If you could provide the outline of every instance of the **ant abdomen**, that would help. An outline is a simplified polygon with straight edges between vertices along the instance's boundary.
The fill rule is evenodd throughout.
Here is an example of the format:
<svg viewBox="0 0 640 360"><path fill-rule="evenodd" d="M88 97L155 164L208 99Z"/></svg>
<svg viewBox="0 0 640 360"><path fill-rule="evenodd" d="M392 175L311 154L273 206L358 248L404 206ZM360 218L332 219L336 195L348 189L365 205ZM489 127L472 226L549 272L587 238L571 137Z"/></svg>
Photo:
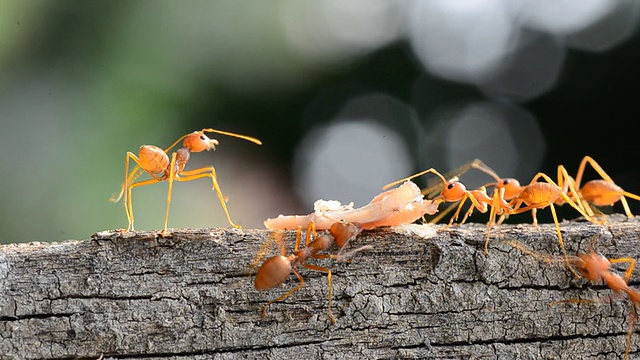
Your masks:
<svg viewBox="0 0 640 360"><path fill-rule="evenodd" d="M292 269L291 262L286 256L278 255L268 259L261 265L256 274L254 285L256 289L263 290L273 288L283 283L290 274Z"/></svg>

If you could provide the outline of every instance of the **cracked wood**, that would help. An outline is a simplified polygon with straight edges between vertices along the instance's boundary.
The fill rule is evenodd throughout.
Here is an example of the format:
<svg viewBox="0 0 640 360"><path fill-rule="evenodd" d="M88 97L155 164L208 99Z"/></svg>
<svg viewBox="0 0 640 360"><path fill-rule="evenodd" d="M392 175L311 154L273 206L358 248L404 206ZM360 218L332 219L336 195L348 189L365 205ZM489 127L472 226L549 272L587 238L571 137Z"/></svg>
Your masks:
<svg viewBox="0 0 640 360"><path fill-rule="evenodd" d="M174 230L172 237L163 238L153 232L121 233L108 231L94 234L90 240L53 243L0 245L0 359L42 358L47 359L93 358L188 359L223 358L492 358L623 358L629 303L615 300L610 304L548 305L552 301L574 298L592 299L611 295L606 287L575 280L562 264L546 265L499 240L517 240L540 252L560 254L553 224L499 226L494 229L488 257L481 252L487 228L479 223L446 230L429 239L382 230L365 232L351 244L353 248L369 244L375 248L356 254L351 263L323 259L314 262L333 270L333 309L338 323L331 325L327 312L327 277L322 273L301 268L306 286L285 301L270 305L268 318L261 317L262 305L298 284L292 275L282 287L269 291L254 290L249 265L270 232L266 230L198 229ZM567 250L571 254L588 251L594 239L598 239L597 250L607 257L638 256L640 250L639 221L616 216L608 226L579 222L562 222L561 227ZM637 352L639 340L636 334L630 351ZM293 247L294 232L288 232L289 246ZM635 273L631 285L637 286L638 278ZM274 245L267 256L277 253Z"/></svg>

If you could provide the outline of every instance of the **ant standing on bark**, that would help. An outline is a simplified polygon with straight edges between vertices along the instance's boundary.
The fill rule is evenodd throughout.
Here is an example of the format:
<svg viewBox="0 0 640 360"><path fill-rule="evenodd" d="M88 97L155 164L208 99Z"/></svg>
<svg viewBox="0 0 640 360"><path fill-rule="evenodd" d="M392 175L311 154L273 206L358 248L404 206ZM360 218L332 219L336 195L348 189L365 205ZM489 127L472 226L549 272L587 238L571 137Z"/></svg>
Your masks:
<svg viewBox="0 0 640 360"><path fill-rule="evenodd" d="M190 158L190 153L214 150L219 141L210 138L205 135L206 131L239 138L261 145L261 141L251 137L209 128L206 128L200 131L196 131L181 137L165 150L153 145L142 145L138 156L131 152L126 152L124 182L121 187L120 193L111 197L110 202L118 202L124 194L123 202L128 222L127 231L134 231L134 221L131 192L133 188L152 184L168 180L169 186L167 196L167 206L162 236L167 235L167 228L172 191L173 181L185 182L207 177L212 180L213 188L216 192L230 225L236 228L241 228L233 222L226 206L226 202L218 184L215 168L211 166L187 171L183 170ZM170 160L168 153L174 147L183 140L183 147L172 153ZM135 182L145 172L150 175L151 179ZM129 160L138 164L129 172Z"/></svg>
<svg viewBox="0 0 640 360"><path fill-rule="evenodd" d="M578 191L581 201L583 200L596 206L607 206L612 205L619 201L622 203L625 213L629 219L633 217L626 199L628 197L636 200L640 200L640 196L628 192L624 190L614 182L611 178L594 159L589 156L585 156L581 162L575 178L575 187ZM588 181L580 186L587 163L603 178ZM588 204L584 207L589 208Z"/></svg>

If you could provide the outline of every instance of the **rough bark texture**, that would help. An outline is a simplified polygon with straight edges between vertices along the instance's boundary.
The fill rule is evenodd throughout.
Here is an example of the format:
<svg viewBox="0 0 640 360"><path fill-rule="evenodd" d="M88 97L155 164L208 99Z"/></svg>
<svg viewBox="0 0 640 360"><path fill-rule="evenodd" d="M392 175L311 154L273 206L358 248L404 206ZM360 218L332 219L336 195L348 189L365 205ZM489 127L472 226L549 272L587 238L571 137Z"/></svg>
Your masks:
<svg viewBox="0 0 640 360"><path fill-rule="evenodd" d="M621 358L624 351L630 305L623 299L604 304L563 304L549 307L551 301L574 298L588 299L609 296L610 290L575 279L562 264L548 265L499 241L506 239L518 240L540 252L560 254L553 224L529 225L502 225L494 229L488 257L482 253L487 228L475 223L444 231L429 239L381 230L366 232L352 243L352 248L369 244L375 248L356 254L351 263L328 260L311 260L332 268L334 291L332 307L338 322L332 325L327 314L327 277L323 273L300 268L306 282L302 289L285 300L271 305L268 318L261 315L262 305L298 284L293 274L282 287L268 291L255 291L249 265L270 232L263 230L198 229L175 230L172 237L163 238L153 232L122 233L106 231L94 234L90 240L0 246L0 359L44 358L49 359L95 358L186 359L229 358L479 358L530 359ZM638 256L640 252L640 222L618 217L605 226L581 222L560 223L568 253L586 252L597 237L597 250L607 257ZM632 357L638 354L638 335L633 336ZM286 234L292 248L294 233Z"/></svg>

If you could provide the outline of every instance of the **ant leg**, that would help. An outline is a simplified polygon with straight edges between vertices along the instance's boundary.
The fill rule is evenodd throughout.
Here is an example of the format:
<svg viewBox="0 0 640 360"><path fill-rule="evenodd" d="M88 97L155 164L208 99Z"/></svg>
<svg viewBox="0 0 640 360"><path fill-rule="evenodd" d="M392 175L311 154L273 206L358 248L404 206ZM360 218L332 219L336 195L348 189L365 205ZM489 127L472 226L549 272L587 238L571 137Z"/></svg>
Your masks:
<svg viewBox="0 0 640 360"><path fill-rule="evenodd" d="M496 212L497 212L497 208L495 205L497 201L497 197L500 196L494 189L493 199L489 217L489 220L487 224L487 231L485 243L484 248L484 254L487 255L488 253L488 245L490 237L490 232L493 225L494 225Z"/></svg>
<svg viewBox="0 0 640 360"><path fill-rule="evenodd" d="M632 275L635 267L636 261L634 258L618 258L614 259L608 259L610 263L629 263L629 265L627 269L624 273L624 278L627 283L629 282Z"/></svg>
<svg viewBox="0 0 640 360"><path fill-rule="evenodd" d="M125 181L122 186L121 194L113 201L117 202L124 192L123 206L125 206L125 210L129 223L127 231L134 231L134 221L131 196L131 189L134 187L146 185L166 180L164 177L159 177L154 174L146 172L154 178L136 183L132 183L143 174L143 167L138 157L134 154L128 151L125 162ZM129 159L133 160L137 165L131 172L127 173L129 166Z"/></svg>
<svg viewBox="0 0 640 360"><path fill-rule="evenodd" d="M570 194L575 198L576 210L584 217L589 221L595 224L601 224L603 221L597 220L594 212L589 202L584 199L580 194L577 187L575 182L570 176L564 166L560 165L558 167L558 184L563 190L563 192L568 198L573 200L572 197L567 196ZM563 184L563 180L564 178L567 184Z"/></svg>
<svg viewBox="0 0 640 360"><path fill-rule="evenodd" d="M559 165L557 171L558 185L566 195L573 195L569 198L575 197L575 203L579 206L583 213L588 214L587 220L594 223L593 219L595 215L592 210L588 202L581 198L575 186L575 180L571 178L566 169L563 165Z"/></svg>
<svg viewBox="0 0 640 360"><path fill-rule="evenodd" d="M123 203L128 221L128 226L127 231L133 231L134 229L133 219L133 215L128 206L129 185L128 181L130 177L129 168L129 159L133 158L135 162L139 164L139 160L135 154L131 152L127 152L126 157L125 163L125 167L124 184L123 182L121 193L118 199L118 201L123 192L125 197L123 200Z"/></svg>
<svg viewBox="0 0 640 360"><path fill-rule="evenodd" d="M502 213L500 217L495 223L496 225L500 225L508 218L508 214L506 213Z"/></svg>
<svg viewBox="0 0 640 360"><path fill-rule="evenodd" d="M162 178L158 177L153 174L150 174L155 181L144 181L137 183L133 182L143 174L143 169L139 159L133 152L127 152L125 162L125 169L124 182L122 185L120 194L116 197L112 195L111 202L117 202L124 195L123 203L128 221L128 226L127 231L134 231L134 221L131 200L131 188L135 187L134 184L141 184L136 186L141 186L165 180ZM129 161L131 159L138 165L129 172Z"/></svg>
<svg viewBox="0 0 640 360"><path fill-rule="evenodd" d="M482 213L486 213L488 209L488 204L490 207L490 204L484 202L484 200L481 204L480 202L475 196L472 192L468 192L466 195L472 203L468 210L465 214L463 218L459 223L459 225L461 225L465 223L468 218L468 217L472 215L474 210L476 209ZM481 188L484 189L484 187Z"/></svg>
<svg viewBox="0 0 640 360"><path fill-rule="evenodd" d="M548 205L551 211L554 222L555 227L561 250L562 250L567 266L577 279L581 277L573 268L570 263L568 255L565 248L563 238L562 240L561 232L556 212L553 203L548 202L545 204L545 203L534 205L527 206L513 211L512 214L518 214L530 210L534 210L541 205L547 205ZM569 200L568 197L564 200Z"/></svg>
<svg viewBox="0 0 640 360"><path fill-rule="evenodd" d="M452 226L453 222L457 219L462 208L466 201L466 200L470 198L470 194L465 194L465 195L459 203L459 204L456 211L452 217L450 218L449 223L441 230L445 230ZM471 205L471 208L473 208L473 205Z"/></svg>
<svg viewBox="0 0 640 360"><path fill-rule="evenodd" d="M555 301L549 303L549 306L553 306L565 303L573 303L577 304L582 303L599 303L606 299L610 300L610 296L602 299L571 299Z"/></svg>
<svg viewBox="0 0 640 360"><path fill-rule="evenodd" d="M563 261L564 259L561 260L559 259L556 260L553 256L537 252L527 247L519 241L513 240L506 240L501 243L505 243L519 250L524 253L533 257L538 260L543 262L549 264L553 263L557 261Z"/></svg>
<svg viewBox="0 0 640 360"><path fill-rule="evenodd" d="M575 182L576 180L576 187L579 188L581 184L582 177L587 163L589 163L596 172L607 182L614 183L614 182L598 163L590 156L585 156L582 160L579 166L578 173L577 171Z"/></svg>
<svg viewBox="0 0 640 360"><path fill-rule="evenodd" d="M638 200L640 201L640 196L624 191L623 190L623 195L620 199L626 214L628 218L633 218L634 216L631 212L626 197L629 197L633 199Z"/></svg>
<svg viewBox="0 0 640 360"><path fill-rule="evenodd" d="M459 224L464 224L470 215L471 216L473 214L474 208L472 205L467 212L465 214L462 220Z"/></svg>
<svg viewBox="0 0 640 360"><path fill-rule="evenodd" d="M573 268L570 263L568 255L565 248L563 239L562 238L558 220L557 215L555 210L555 206L551 203L549 203L549 207L552 213L556 229L557 235L559 240L560 246L566 260L567 265L569 269L573 272L577 279L580 277Z"/></svg>
<svg viewBox="0 0 640 360"><path fill-rule="evenodd" d="M518 200L514 199L512 200L513 206L511 204L499 205L501 201L502 203L504 192L503 188L499 193L494 191L489 220L487 226L488 226L484 249L485 256L488 254L488 245L490 237L490 233L491 229L495 222L495 217L498 211L498 209L502 209L503 212L500 219L497 223L498 225L502 223L502 219L506 217L506 215L511 214L516 214L516 211L519 211L520 207L523 203L523 201L519 199Z"/></svg>
<svg viewBox="0 0 640 360"><path fill-rule="evenodd" d="M330 270L330 269L323 267L301 263L301 265L307 268L312 270L319 271L327 273L328 287L328 311L331 322L335 324L336 320L332 312L331 306L332 302L332 274Z"/></svg>
<svg viewBox="0 0 640 360"><path fill-rule="evenodd" d="M173 152L171 160L168 182L167 205L164 223L164 227L161 233L163 237L168 235L167 228L169 215L170 207L172 192L173 182L175 179L175 165L177 153Z"/></svg>
<svg viewBox="0 0 640 360"><path fill-rule="evenodd" d="M295 267L294 269L293 267L293 271L300 283L294 288L289 291L280 297L271 301L267 302L263 308L263 316L267 317L267 311L270 304L281 301L287 298L300 289L304 284L304 280Z"/></svg>
<svg viewBox="0 0 640 360"><path fill-rule="evenodd" d="M217 181L217 176L214 167L206 167L203 168L180 172L179 175L183 177L178 177L174 180L181 182L191 181L197 179L207 177L211 178L213 185L213 190L215 190L226 216L229 223L232 227L240 229L242 226L237 225L232 221L228 210L226 204L226 202Z"/></svg>
<svg viewBox="0 0 640 360"><path fill-rule="evenodd" d="M132 192L133 188L153 184L161 181L154 178L155 179L150 179L131 184L128 186L127 195L125 209L128 205L128 213L130 216L129 223L130 221L129 227L127 231L132 231L134 230L133 226L134 222L133 210L132 205Z"/></svg>
<svg viewBox="0 0 640 360"><path fill-rule="evenodd" d="M301 234L302 230L301 227L298 227L298 229L296 233L296 237L295 241L294 252L296 252L299 250L301 242Z"/></svg>
<svg viewBox="0 0 640 360"><path fill-rule="evenodd" d="M317 234L316 231L315 223L314 221L310 221L308 226L305 238L305 246L308 247L311 241L311 234L313 234L314 238L315 238ZM296 251L298 250L297 248Z"/></svg>

